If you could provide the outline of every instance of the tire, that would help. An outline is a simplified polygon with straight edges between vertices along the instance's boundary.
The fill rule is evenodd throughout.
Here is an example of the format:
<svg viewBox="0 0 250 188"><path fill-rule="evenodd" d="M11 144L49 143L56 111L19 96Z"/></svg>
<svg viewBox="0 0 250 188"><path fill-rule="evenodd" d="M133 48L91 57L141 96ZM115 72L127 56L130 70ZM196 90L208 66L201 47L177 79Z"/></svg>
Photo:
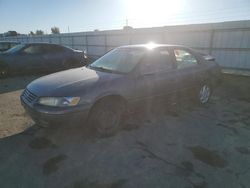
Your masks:
<svg viewBox="0 0 250 188"><path fill-rule="evenodd" d="M116 100L112 100L108 99L110 100L103 100L97 103L93 108L90 113L88 120L88 125L98 134L102 136L108 136L112 135L121 129L122 121L125 110L125 106L122 101Z"/></svg>
<svg viewBox="0 0 250 188"><path fill-rule="evenodd" d="M50 122L46 122L37 120L34 120L34 121L36 125L37 126L41 128L46 128L51 127L51 123Z"/></svg>
<svg viewBox="0 0 250 188"><path fill-rule="evenodd" d="M210 98L212 94L212 89L211 84L205 83L201 84L198 88L197 93L197 101L198 103L203 105L204 104L208 103Z"/></svg>

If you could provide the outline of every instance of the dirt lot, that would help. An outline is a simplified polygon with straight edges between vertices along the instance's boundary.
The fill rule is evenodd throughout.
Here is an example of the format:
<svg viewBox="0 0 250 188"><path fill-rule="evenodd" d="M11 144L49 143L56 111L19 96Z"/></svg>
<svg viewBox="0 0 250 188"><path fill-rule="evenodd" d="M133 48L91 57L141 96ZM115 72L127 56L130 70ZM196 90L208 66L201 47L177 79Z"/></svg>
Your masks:
<svg viewBox="0 0 250 188"><path fill-rule="evenodd" d="M223 188L247 188L250 184L250 78L244 77L236 77L226 76L221 86L216 90L210 103L203 107L186 104L181 104L181 108L174 112L170 112L163 106L149 115L142 113L133 115L127 124L127 128L111 137L105 138L98 138L90 134L82 127L72 125L64 126L60 129L38 129L24 112L19 101L19 95L27 83L36 78L36 76L30 76L0 80L0 187L29 187L34 188L47 187L83 188L87 187L102 188L137 187L149 188L153 187L204 188Z"/></svg>

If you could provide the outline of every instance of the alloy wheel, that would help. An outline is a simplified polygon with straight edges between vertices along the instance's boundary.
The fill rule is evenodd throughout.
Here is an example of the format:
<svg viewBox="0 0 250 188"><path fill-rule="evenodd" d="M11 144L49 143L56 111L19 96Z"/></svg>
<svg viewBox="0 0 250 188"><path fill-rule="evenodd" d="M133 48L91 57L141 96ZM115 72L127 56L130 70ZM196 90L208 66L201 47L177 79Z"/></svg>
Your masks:
<svg viewBox="0 0 250 188"><path fill-rule="evenodd" d="M200 88L199 95L199 99L202 104L203 104L207 103L210 97L211 91L209 86L208 85L204 85Z"/></svg>

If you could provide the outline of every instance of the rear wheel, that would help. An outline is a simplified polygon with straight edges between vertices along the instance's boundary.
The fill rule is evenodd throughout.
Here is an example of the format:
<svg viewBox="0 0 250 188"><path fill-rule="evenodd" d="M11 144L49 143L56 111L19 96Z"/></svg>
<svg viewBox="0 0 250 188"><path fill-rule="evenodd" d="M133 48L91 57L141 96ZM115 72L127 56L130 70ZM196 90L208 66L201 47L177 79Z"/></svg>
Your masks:
<svg viewBox="0 0 250 188"><path fill-rule="evenodd" d="M204 83L203 85L202 83L198 90L198 102L201 104L206 104L209 100L211 96L212 92L212 88L211 88L210 84Z"/></svg>
<svg viewBox="0 0 250 188"><path fill-rule="evenodd" d="M99 134L103 136L106 136L111 135L118 131L121 127L122 119L125 109L125 105L120 101L114 100L103 100L96 104L90 114L89 119L89 126L90 126Z"/></svg>
<svg viewBox="0 0 250 188"><path fill-rule="evenodd" d="M51 122L47 122L39 120L34 120L36 125L37 126L43 128L47 128L51 126Z"/></svg>

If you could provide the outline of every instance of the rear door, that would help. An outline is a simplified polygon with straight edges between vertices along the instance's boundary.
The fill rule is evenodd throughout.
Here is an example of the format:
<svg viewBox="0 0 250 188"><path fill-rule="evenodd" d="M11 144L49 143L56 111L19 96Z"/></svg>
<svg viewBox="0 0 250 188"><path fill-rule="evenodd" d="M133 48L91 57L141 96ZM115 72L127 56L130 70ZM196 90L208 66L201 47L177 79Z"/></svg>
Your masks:
<svg viewBox="0 0 250 188"><path fill-rule="evenodd" d="M177 85L179 92L180 97L185 98L187 98L189 93L195 91L196 88L200 82L200 77L202 77L206 74L204 65L202 64L192 51L186 48L175 48L173 49L175 58L176 68L178 72L178 78Z"/></svg>
<svg viewBox="0 0 250 188"><path fill-rule="evenodd" d="M44 48L44 52L43 56L44 60L44 64L46 67L48 71L52 71L61 70L64 68L64 65L67 60L67 53L64 47L56 45L51 44L47 44L42 48Z"/></svg>

